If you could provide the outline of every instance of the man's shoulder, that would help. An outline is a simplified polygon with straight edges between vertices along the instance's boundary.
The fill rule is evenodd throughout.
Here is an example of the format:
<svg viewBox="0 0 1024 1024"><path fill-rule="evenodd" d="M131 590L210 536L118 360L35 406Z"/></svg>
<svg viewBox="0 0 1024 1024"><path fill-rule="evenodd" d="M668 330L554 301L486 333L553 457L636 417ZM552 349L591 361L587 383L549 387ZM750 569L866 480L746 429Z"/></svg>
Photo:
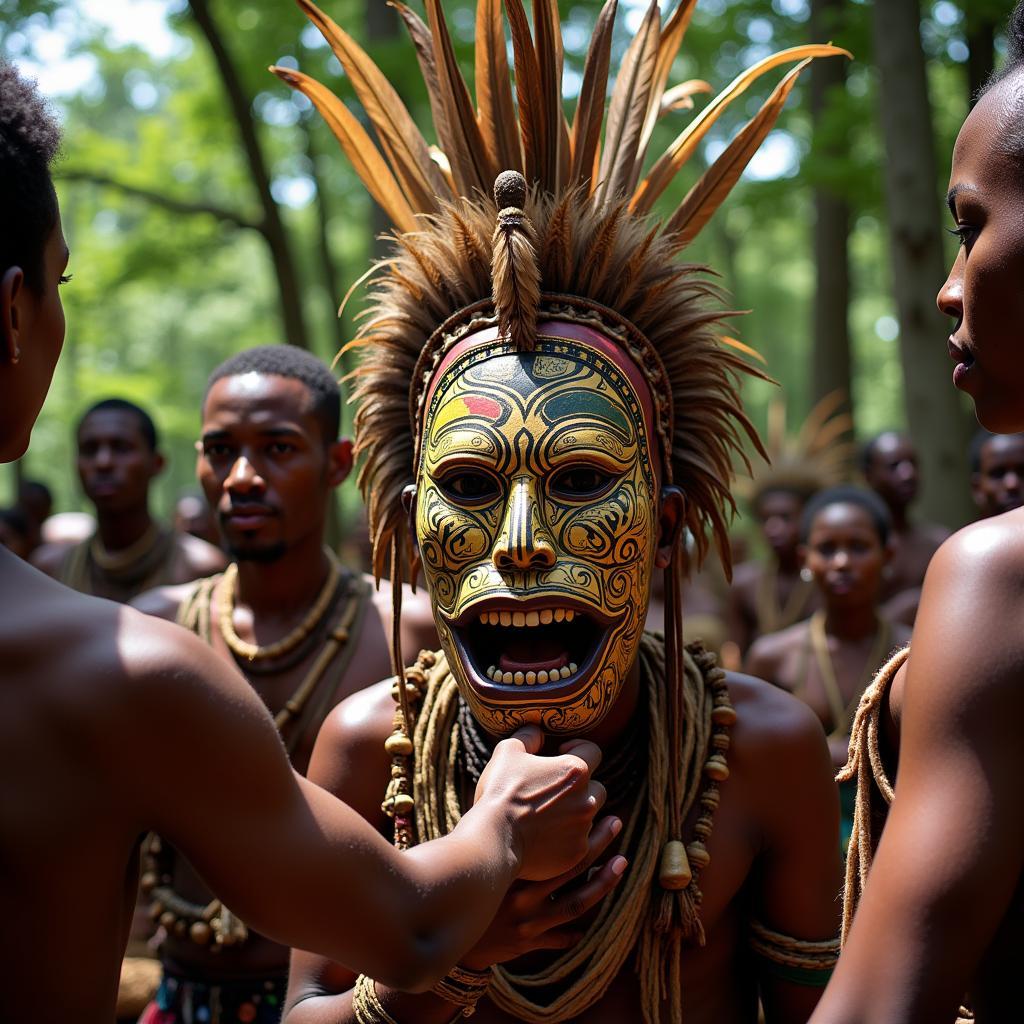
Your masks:
<svg viewBox="0 0 1024 1024"><path fill-rule="evenodd" d="M186 533L175 533L175 544L177 560L188 574L190 579L212 575L224 569L228 561L223 551L206 541Z"/></svg>
<svg viewBox="0 0 1024 1024"><path fill-rule="evenodd" d="M802 701L769 682L751 675L729 672L727 678L730 696L737 714L737 723L733 730L733 755L768 765L778 764L780 760L797 765L809 758L817 759L827 748L820 722L812 710Z"/></svg>
<svg viewBox="0 0 1024 1024"><path fill-rule="evenodd" d="M31 564L52 578L58 578L63 566L71 551L81 543L69 540L62 540L42 544L33 551L31 557Z"/></svg>
<svg viewBox="0 0 1024 1024"><path fill-rule="evenodd" d="M338 751L352 752L356 756L362 751L378 748L392 731L396 704L392 695L392 679L384 679L351 695L336 705L324 721L318 744L323 743Z"/></svg>
<svg viewBox="0 0 1024 1024"><path fill-rule="evenodd" d="M180 609L189 601L196 590L205 580L199 579L193 581L154 588L139 595L130 602L131 607L147 615L176 623Z"/></svg>
<svg viewBox="0 0 1024 1024"><path fill-rule="evenodd" d="M1017 509L964 527L951 536L940 546L929 567L928 577L933 580L940 579L947 585L956 582L964 586L984 584L995 593L1009 591L1024 596L1021 585L1024 580L1024 509Z"/></svg>
<svg viewBox="0 0 1024 1024"><path fill-rule="evenodd" d="M807 622L800 622L781 630L759 637L751 646L744 663L754 677L761 676L770 676L772 682L778 682L775 674L784 660L796 649L806 643L807 629Z"/></svg>

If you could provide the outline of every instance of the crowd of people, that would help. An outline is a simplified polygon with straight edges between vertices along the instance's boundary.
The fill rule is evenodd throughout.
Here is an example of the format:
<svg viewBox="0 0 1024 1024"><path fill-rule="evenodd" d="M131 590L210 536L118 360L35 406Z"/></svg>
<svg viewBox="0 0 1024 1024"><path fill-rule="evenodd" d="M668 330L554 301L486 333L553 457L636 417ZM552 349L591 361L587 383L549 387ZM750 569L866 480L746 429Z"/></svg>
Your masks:
<svg viewBox="0 0 1024 1024"><path fill-rule="evenodd" d="M675 259L740 174L728 149L666 222L649 211L683 161L673 149L644 177L644 148L693 5L681 3L663 25L652 4L611 93L607 127L619 144L601 149L614 3L607 4L593 36L574 124L560 116L557 6L536 5L533 34L520 4L507 3L520 108L515 111L500 3L480 0L477 45L480 115L470 114L440 7L401 12L416 41L446 166L441 169L388 81L344 29L304 2L354 84L383 152L328 91L294 69L273 70L317 105L397 231L392 254L377 266L356 350L354 439L342 437L340 385L324 362L289 345L242 350L212 370L198 410L197 484L163 519L152 510L151 486L165 464L154 415L120 395L90 405L75 424L77 475L92 515L68 520L43 482L25 479L0 519L0 873L4 1021L122 1020L150 1024L439 1024L475 1014L482 1024L534 1021L754 1024L995 1024L1017 1018L1024 859L1017 760L1024 649L1018 639L1024 562L1024 389L1014 332L1021 330L1024 3L1011 16L1007 63L979 100L956 141L948 199L963 245L937 301L956 323L947 348L982 425L970 448L970 480L978 522L954 534L913 514L920 480L913 438L889 429L855 447L842 395L828 396L790 433L780 408L762 446L740 407L739 379L752 368L721 332L721 296L700 270ZM65 338L59 289L70 257L51 176L60 130L33 85L0 62L0 459L24 455ZM330 506L358 461L366 537L331 540ZM761 448L743 499L749 533L729 533L735 467ZM746 129L768 132L799 66ZM823 45L787 55L794 61L842 53ZM648 59L646 92L632 73Z"/></svg>

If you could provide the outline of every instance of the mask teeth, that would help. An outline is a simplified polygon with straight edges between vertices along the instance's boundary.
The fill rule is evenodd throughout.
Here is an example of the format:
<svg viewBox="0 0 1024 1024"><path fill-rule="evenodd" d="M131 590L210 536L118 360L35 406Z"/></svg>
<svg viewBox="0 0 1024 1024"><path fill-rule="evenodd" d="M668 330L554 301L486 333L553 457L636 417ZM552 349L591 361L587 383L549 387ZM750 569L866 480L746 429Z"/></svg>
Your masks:
<svg viewBox="0 0 1024 1024"><path fill-rule="evenodd" d="M493 665L488 667L486 674L491 681L506 685L529 686L568 679L578 671L577 663L572 663L559 669L549 671L543 670L539 672L529 671L525 672L519 671L514 672L502 671Z"/></svg>
<svg viewBox="0 0 1024 1024"><path fill-rule="evenodd" d="M479 620L483 625L496 626L509 626L519 628L526 628L550 624L554 622L573 622L577 613L572 609L559 609L544 609L526 612L516 611L486 611L480 614Z"/></svg>

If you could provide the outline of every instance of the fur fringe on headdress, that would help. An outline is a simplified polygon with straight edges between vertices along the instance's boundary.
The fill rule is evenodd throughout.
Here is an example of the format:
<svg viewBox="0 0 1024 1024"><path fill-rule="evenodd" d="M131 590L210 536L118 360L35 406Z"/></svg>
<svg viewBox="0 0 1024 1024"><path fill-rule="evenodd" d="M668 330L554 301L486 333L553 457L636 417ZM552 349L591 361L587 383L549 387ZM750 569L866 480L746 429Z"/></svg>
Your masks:
<svg viewBox="0 0 1024 1024"><path fill-rule="evenodd" d="M534 0L532 33L523 0L477 0L474 103L456 60L440 0L425 0L426 23L403 3L393 2L411 35L429 97L438 146L429 146L392 86L350 35L307 0L297 2L331 45L376 133L377 144L340 99L302 72L276 67L274 73L310 98L325 118L369 191L395 224L394 249L371 276L370 305L352 347L362 351L354 388L356 449L362 460L359 482L368 506L376 575L384 575L395 547L401 563L410 564L408 529L400 498L404 487L413 482L423 391L446 337L496 320L500 330L522 349L532 348L535 318L577 319L619 339L651 381L659 414L664 478L679 485L687 495L687 524L704 551L708 529L727 567L732 455L742 452L741 435L760 445L739 403L738 382L742 373L756 373L721 331L722 298L703 268L677 262L678 254L711 217L773 125L800 71L813 58L846 52L829 45L807 45L774 54L750 68L704 108L644 173L654 126L663 113L692 106L692 95L711 89L701 81L666 87L697 0L681 0L664 25L657 2L652 2L625 56L605 113L616 0L606 0L595 25L571 128L562 111L563 50L557 0ZM766 71L796 62L754 118L704 173L665 224L649 216L655 203L728 105ZM498 207L490 197L497 174L510 169L525 177L525 194ZM506 52L505 19L512 41L514 76L510 76Z"/></svg>

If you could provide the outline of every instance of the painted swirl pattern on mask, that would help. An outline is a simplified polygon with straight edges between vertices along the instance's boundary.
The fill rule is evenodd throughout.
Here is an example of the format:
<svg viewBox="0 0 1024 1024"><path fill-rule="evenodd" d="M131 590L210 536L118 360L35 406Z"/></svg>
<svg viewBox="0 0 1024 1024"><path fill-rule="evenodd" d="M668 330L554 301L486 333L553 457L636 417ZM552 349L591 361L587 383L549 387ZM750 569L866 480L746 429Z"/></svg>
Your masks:
<svg viewBox="0 0 1024 1024"><path fill-rule="evenodd" d="M530 721L552 732L584 732L596 725L614 702L635 658L646 613L657 530L656 487L642 405L625 373L604 354L582 343L542 337L533 353L517 353L497 341L473 348L449 367L437 383L424 423L423 457L417 487L416 532L441 642L465 698L482 724L493 733L505 734Z"/></svg>

